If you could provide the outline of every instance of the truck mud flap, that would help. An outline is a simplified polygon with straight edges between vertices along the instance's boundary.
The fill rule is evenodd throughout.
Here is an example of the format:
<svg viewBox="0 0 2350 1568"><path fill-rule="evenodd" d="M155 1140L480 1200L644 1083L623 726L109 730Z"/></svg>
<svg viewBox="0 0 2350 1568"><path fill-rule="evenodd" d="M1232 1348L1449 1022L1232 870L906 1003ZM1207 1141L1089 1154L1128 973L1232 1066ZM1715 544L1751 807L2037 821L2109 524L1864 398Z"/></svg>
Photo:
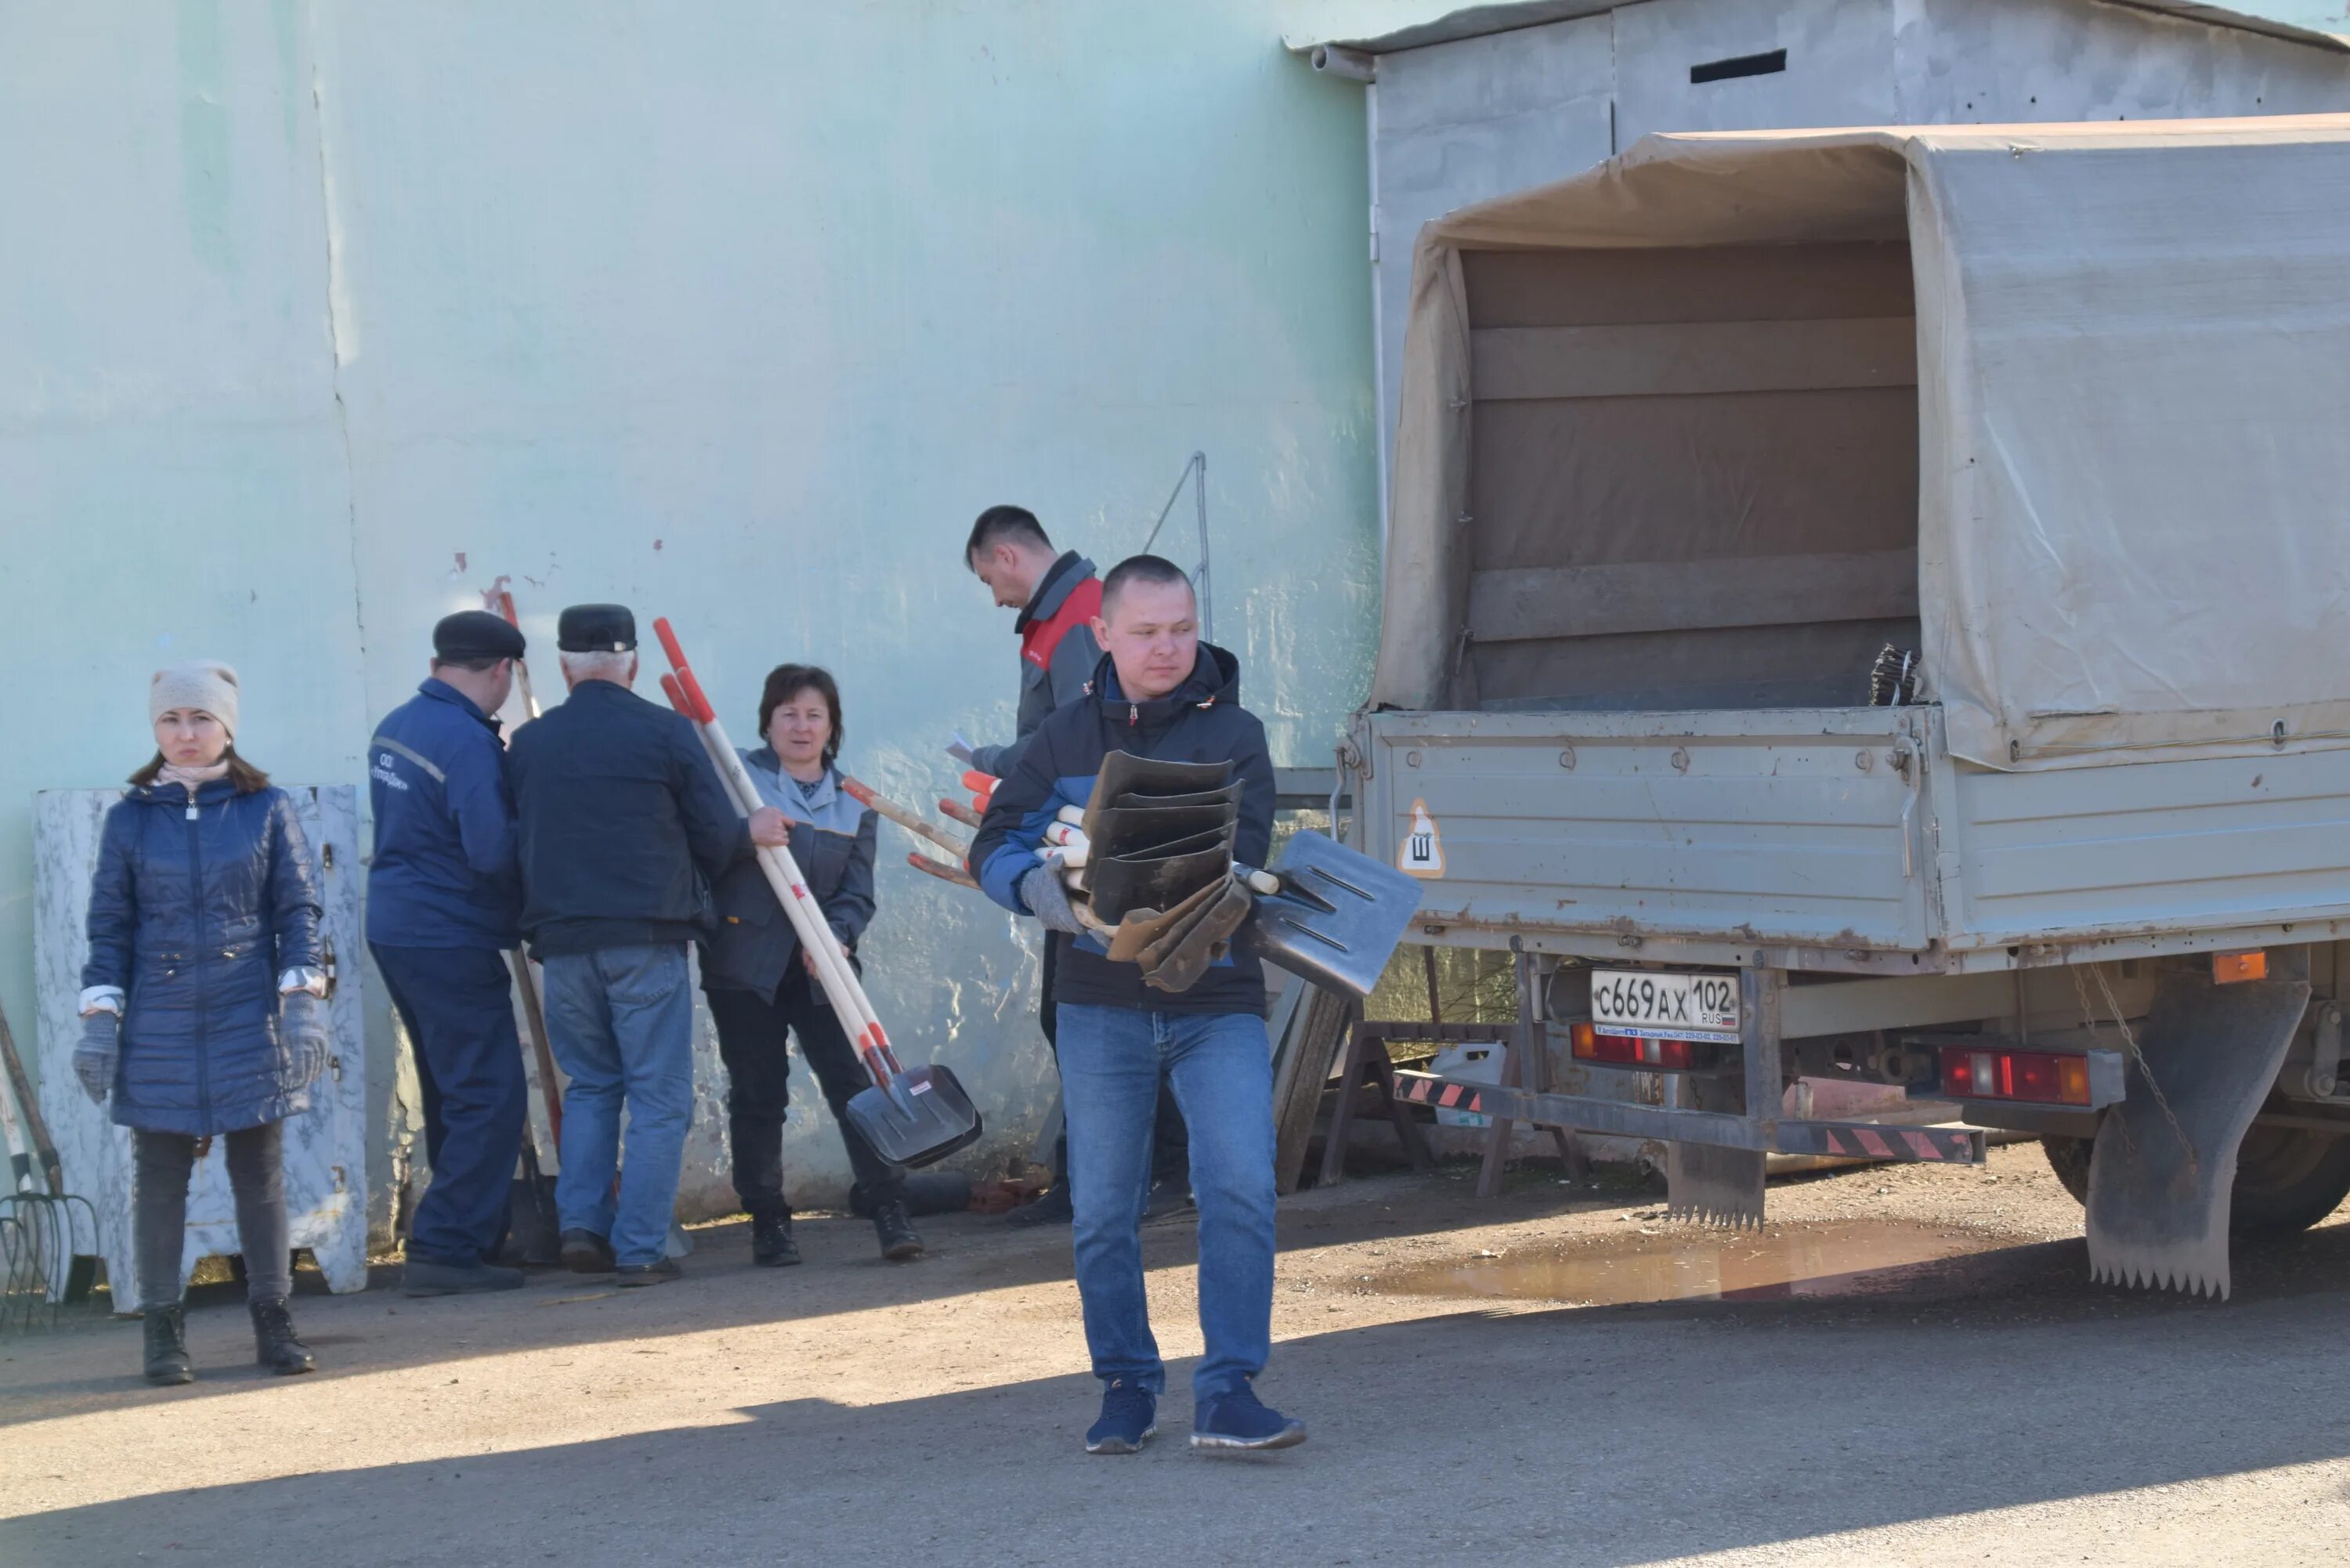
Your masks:
<svg viewBox="0 0 2350 1568"><path fill-rule="evenodd" d="M1666 1147L1667 1209L1668 1218L1740 1229L1762 1226L1764 1217L1767 1153L1762 1149L1735 1148L1676 1140ZM1717 1079L1684 1078L1674 1085L1684 1104L1700 1110L1737 1113L1744 1108L1739 1086Z"/></svg>
<svg viewBox="0 0 2350 1568"><path fill-rule="evenodd" d="M2160 982L2130 1067L2126 1097L2104 1115L2094 1146L2085 1210L2092 1277L2102 1282L2162 1287L2226 1298L2231 1289L2229 1248L2230 1195L2242 1139L2275 1077L2307 1005L2312 987L2304 981L2262 981L2217 985L2206 975L2172 975Z"/></svg>

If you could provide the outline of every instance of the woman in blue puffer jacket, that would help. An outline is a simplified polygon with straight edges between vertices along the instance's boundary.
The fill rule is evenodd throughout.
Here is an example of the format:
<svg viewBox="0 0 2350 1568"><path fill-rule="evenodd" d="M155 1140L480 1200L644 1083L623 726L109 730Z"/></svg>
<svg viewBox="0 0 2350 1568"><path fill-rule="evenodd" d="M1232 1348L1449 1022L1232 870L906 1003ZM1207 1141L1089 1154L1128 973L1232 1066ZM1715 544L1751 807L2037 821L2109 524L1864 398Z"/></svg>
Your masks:
<svg viewBox="0 0 2350 1568"><path fill-rule="evenodd" d="M132 1129L136 1179L133 1231L145 1330L145 1374L151 1383L185 1383L193 1377L183 1334L181 1273L189 1179L204 1141L224 1135L260 1365L278 1373L310 1372L316 1361L296 1335L290 1314L291 1248L283 1176L282 1122L303 1110L327 1056L317 874L290 797L234 751L240 688L227 665L203 662L158 671L150 687L151 715L159 749L105 820L88 917L88 951L80 999L85 1033L73 1057L77 1076L96 1103L112 1098L112 1120Z"/></svg>

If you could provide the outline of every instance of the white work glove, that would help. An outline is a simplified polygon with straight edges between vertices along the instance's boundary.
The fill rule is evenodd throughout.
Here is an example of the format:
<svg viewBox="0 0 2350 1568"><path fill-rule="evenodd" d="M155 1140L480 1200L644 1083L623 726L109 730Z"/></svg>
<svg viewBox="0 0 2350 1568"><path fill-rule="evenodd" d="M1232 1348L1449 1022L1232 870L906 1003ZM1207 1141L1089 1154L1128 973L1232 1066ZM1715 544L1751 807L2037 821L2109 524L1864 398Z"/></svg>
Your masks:
<svg viewBox="0 0 2350 1568"><path fill-rule="evenodd" d="M1086 928L1072 905L1056 865L1047 860L1024 874L1018 887L1024 902L1047 929L1072 934L1084 934Z"/></svg>
<svg viewBox="0 0 2350 1568"><path fill-rule="evenodd" d="M110 1010L98 1010L86 1014L82 1037L72 1055L72 1067L78 1081L94 1104L103 1106L113 1085L119 1062L120 1017Z"/></svg>

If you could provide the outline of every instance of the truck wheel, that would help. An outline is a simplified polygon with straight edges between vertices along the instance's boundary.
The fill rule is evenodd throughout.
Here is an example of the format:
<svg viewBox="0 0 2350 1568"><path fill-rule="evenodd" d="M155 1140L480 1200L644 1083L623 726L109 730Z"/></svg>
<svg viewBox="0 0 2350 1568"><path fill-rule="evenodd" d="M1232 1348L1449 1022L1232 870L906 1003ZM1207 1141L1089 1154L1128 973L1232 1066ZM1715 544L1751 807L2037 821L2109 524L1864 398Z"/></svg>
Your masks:
<svg viewBox="0 0 2350 1568"><path fill-rule="evenodd" d="M2284 1235L2304 1231L2324 1220L2350 1194L2350 1139L2310 1129L2255 1127L2248 1131L2240 1152L2231 1203L2231 1232L2245 1235Z"/></svg>
<svg viewBox="0 0 2350 1568"><path fill-rule="evenodd" d="M2048 1136L2042 1138L2043 1148L2052 1170L2066 1191L2078 1202L2085 1206L2087 1200L2091 1156L2094 1146L2094 1139L2065 1136Z"/></svg>
<svg viewBox="0 0 2350 1568"><path fill-rule="evenodd" d="M2337 1137L2307 1129L2255 1127L2247 1133L2241 1149L2230 1204L2230 1233L2251 1236L2292 1234L2323 1222L2350 1194L2350 1137ZM2086 1204L2093 1139L2052 1135L2041 1140L2049 1166L2069 1194Z"/></svg>

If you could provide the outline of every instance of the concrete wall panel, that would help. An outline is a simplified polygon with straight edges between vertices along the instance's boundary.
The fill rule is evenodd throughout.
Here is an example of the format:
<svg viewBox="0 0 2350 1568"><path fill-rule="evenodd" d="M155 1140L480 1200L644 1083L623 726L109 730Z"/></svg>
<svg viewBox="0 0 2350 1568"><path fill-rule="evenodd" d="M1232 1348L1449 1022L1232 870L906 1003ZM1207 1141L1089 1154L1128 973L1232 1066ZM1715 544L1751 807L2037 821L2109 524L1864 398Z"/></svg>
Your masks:
<svg viewBox="0 0 2350 1568"><path fill-rule="evenodd" d="M1105 564L1138 547L1191 451L1208 452L1218 623L1284 762L1326 763L1340 716L1359 699L1377 620L1374 445L1360 97L1286 55L1283 33L1394 22L1400 5L1214 0L1172 12L982 0L951 5L673 7L618 1L361 7L185 0L175 7L10 7L0 17L0 521L12 548L0 607L19 649L17 742L0 751L0 992L27 1047L54 1064L67 1043L33 1038L27 806L36 789L106 784L145 758L144 677L166 659L218 654L244 670L246 749L287 777L359 784L370 722L422 676L431 622L509 576L542 653L563 603L611 597L679 620L713 695L747 741L760 675L785 658L830 664L845 686L850 767L915 804L950 791L949 732L1010 737L1016 645L957 556L974 514L1015 499ZM900 864L910 842L885 825L879 916L866 945L868 983L907 1055L951 1061L983 1103L996 1154L1024 1146L1053 1090L1034 1014L1033 931ZM379 1222L399 1150L389 1027L376 1019L373 1168ZM792 1161L812 1199L846 1182L837 1140L819 1111L795 1118ZM1190 562L1188 496L1164 548Z"/></svg>

